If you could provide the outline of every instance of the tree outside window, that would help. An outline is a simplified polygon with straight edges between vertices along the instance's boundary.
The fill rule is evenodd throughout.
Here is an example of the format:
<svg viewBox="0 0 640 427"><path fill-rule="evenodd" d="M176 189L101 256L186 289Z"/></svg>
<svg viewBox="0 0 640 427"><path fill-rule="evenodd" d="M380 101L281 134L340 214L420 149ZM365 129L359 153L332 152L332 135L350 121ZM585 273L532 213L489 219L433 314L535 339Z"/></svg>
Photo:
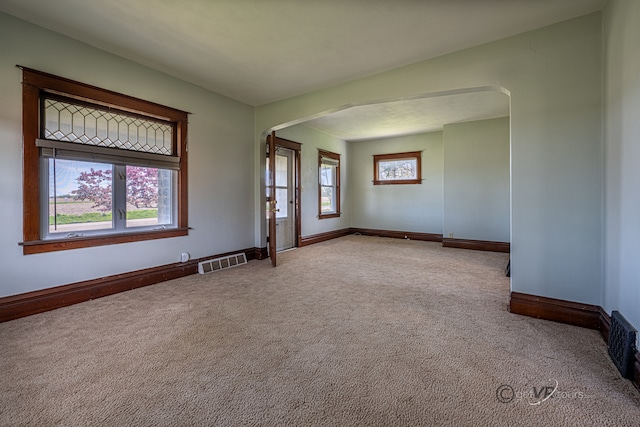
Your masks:
<svg viewBox="0 0 640 427"><path fill-rule="evenodd" d="M374 185L401 184L421 184L422 180L421 175L421 152L408 152L401 153L374 155L374 177L373 181Z"/></svg>

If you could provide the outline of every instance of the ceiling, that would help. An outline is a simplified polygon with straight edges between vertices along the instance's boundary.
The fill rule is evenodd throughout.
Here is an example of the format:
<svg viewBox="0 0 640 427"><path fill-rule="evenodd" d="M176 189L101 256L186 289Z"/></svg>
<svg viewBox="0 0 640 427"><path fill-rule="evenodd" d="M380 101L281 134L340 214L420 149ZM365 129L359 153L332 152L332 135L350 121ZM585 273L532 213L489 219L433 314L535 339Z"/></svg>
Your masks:
<svg viewBox="0 0 640 427"><path fill-rule="evenodd" d="M307 121L307 125L346 141L353 141L375 139L403 135L423 133L442 130L444 124L448 124L509 116L509 99L506 94L496 91L486 91L434 96L357 106Z"/></svg>
<svg viewBox="0 0 640 427"><path fill-rule="evenodd" d="M253 106L262 105L399 67L555 23L602 9L607 0L269 0L0 0L1 11L229 97ZM465 105L459 98L404 102L395 101L392 105L359 107L351 113L359 118L373 118L378 113L400 117L403 110L408 123L440 109L454 104ZM354 140L371 137L354 131L356 124L332 123L326 118L314 120L313 126L335 129ZM347 111L336 113L335 120L356 120ZM449 120L440 112L440 126ZM473 117L478 117L477 107L471 107ZM386 132L392 127L387 118Z"/></svg>

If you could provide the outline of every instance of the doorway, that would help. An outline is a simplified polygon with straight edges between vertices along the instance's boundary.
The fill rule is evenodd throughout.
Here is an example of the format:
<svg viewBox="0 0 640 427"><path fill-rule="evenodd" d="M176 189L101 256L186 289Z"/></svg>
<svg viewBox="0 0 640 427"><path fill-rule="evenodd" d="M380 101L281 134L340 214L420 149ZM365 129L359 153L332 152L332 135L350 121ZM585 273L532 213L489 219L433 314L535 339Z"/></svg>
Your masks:
<svg viewBox="0 0 640 427"><path fill-rule="evenodd" d="M267 237L269 253L273 266L276 266L276 253L298 247L301 227L300 207L300 158L301 144L277 137L273 132L267 139L267 186L266 190L267 198Z"/></svg>
<svg viewBox="0 0 640 427"><path fill-rule="evenodd" d="M276 197L276 251L278 252L290 249L296 247L296 233L295 228L296 222L295 201L295 176L294 169L295 151L281 146L276 146L275 199Z"/></svg>

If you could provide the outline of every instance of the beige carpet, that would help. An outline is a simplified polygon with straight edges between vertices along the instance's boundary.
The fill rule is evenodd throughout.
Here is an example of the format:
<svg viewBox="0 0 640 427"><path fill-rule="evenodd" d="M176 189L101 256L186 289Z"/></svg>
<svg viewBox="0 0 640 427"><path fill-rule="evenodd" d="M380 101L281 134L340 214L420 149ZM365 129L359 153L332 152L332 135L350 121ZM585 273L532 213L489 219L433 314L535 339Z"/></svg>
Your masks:
<svg viewBox="0 0 640 427"><path fill-rule="evenodd" d="M0 425L206 426L211 425L381 425L487 425L640 426L640 394L628 380L622 379L607 355L606 346L597 332L508 313L509 281L502 275L508 255L446 248L434 243L359 236L349 236L279 254L280 266L273 270L267 261L252 261L247 265L203 276L196 275L1 324L0 329ZM553 386L558 385L552 397L542 402L544 387Z"/></svg>

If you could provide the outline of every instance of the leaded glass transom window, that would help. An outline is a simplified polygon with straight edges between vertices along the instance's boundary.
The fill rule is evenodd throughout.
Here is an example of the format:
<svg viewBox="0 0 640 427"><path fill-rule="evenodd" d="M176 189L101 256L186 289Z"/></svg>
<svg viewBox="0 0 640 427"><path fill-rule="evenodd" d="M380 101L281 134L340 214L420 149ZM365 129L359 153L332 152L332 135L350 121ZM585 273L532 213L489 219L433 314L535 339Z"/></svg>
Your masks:
<svg viewBox="0 0 640 427"><path fill-rule="evenodd" d="M417 175L417 163L416 159L404 159L402 160L385 161L379 163L378 178L380 180L393 180L412 179L416 179Z"/></svg>
<svg viewBox="0 0 640 427"><path fill-rule="evenodd" d="M114 112L46 97L44 101L44 121L43 126L44 138L81 144L149 153L168 155L173 155L173 127L171 123L156 121L119 112Z"/></svg>

